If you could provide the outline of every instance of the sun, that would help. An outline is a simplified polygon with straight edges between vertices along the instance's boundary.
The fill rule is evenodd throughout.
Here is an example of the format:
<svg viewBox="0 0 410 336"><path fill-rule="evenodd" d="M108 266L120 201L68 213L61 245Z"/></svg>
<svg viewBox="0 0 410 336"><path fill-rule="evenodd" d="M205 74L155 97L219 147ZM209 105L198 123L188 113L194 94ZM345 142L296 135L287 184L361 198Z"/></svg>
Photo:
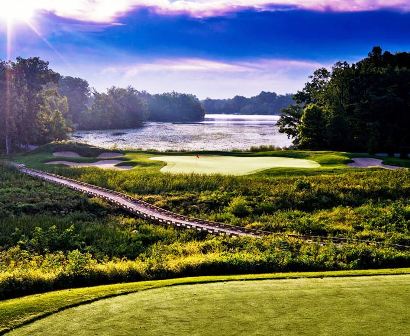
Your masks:
<svg viewBox="0 0 410 336"><path fill-rule="evenodd" d="M11 0L7 0L2 3L0 11L0 20L4 21L10 24L21 22L26 22L34 16L36 8L33 4L34 0L28 1Z"/></svg>

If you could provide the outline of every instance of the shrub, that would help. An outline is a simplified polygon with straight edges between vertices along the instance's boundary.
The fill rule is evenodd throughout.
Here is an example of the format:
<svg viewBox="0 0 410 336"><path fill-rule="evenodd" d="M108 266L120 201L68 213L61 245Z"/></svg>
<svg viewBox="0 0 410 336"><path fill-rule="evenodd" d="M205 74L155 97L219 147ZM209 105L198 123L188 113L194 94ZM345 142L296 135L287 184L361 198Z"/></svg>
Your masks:
<svg viewBox="0 0 410 336"><path fill-rule="evenodd" d="M310 182L306 180L296 180L294 184L294 187L296 191L311 190L312 188L312 186Z"/></svg>
<svg viewBox="0 0 410 336"><path fill-rule="evenodd" d="M229 204L227 210L231 213L237 217L242 218L243 218L249 215L252 211L251 207L248 204L248 203L244 197L238 196L240 197L235 197Z"/></svg>

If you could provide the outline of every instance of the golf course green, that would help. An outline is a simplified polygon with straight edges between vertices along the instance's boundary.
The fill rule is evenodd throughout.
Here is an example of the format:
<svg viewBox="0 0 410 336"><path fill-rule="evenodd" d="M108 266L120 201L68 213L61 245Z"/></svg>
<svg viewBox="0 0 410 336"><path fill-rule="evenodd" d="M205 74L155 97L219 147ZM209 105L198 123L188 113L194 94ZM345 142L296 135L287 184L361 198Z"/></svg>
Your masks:
<svg viewBox="0 0 410 336"><path fill-rule="evenodd" d="M311 160L282 157L247 157L229 156L207 155L189 155L184 156L156 156L151 158L151 160L162 161L168 164L160 170L161 172L178 174L179 173L214 174L236 175L236 176L249 174L272 168L319 168L320 164Z"/></svg>
<svg viewBox="0 0 410 336"><path fill-rule="evenodd" d="M158 288L101 300L65 310L13 331L10 335L159 335L404 335L410 328L407 310L410 299L410 275L395 275L390 276L356 277L246 281L209 283Z"/></svg>

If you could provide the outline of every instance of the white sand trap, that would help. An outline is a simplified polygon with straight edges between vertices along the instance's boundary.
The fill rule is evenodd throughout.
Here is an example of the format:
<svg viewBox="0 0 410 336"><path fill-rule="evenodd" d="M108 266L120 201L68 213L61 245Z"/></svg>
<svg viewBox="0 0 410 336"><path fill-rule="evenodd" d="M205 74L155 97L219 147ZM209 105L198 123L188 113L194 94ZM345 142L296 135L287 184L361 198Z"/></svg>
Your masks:
<svg viewBox="0 0 410 336"><path fill-rule="evenodd" d="M97 158L102 159L109 159L121 157L124 157L124 154L120 153L112 152L106 152L108 153L103 153L98 156Z"/></svg>
<svg viewBox="0 0 410 336"><path fill-rule="evenodd" d="M360 168L376 168L395 169L402 169L402 167L388 165L384 165L380 159L368 158L356 158L351 160L355 161L354 162L347 164L351 167Z"/></svg>
<svg viewBox="0 0 410 336"><path fill-rule="evenodd" d="M199 158L195 156L170 156L152 157L151 160L162 161L166 162L168 166L162 167L161 172L168 173L187 173L210 174L241 175L245 175L272 168L317 168L321 165L314 161L302 159L297 159L281 157L245 157L223 156L199 156Z"/></svg>
<svg viewBox="0 0 410 336"><path fill-rule="evenodd" d="M65 161L53 161L45 163L47 164L53 164L55 165L60 164L69 166L74 168L91 167L95 167L105 169L125 170L129 170L133 168L132 166L115 166L118 164L123 162L125 161L119 160L102 160L92 163L80 163Z"/></svg>
<svg viewBox="0 0 410 336"><path fill-rule="evenodd" d="M78 158L82 157L82 156L75 152L71 151L61 151L59 152L55 152L54 151L53 156L58 157L74 158Z"/></svg>

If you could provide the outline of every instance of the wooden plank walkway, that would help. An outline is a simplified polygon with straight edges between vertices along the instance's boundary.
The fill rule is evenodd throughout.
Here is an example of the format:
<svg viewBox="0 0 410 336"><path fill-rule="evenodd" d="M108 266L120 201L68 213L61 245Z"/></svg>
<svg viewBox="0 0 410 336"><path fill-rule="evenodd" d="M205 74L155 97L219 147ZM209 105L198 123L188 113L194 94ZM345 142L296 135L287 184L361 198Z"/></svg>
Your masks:
<svg viewBox="0 0 410 336"><path fill-rule="evenodd" d="M105 200L110 203L116 205L141 218L146 219L159 224L170 225L177 227L197 230L206 232L217 235L242 236L258 237L270 233L253 229L248 229L241 227L186 217L155 206L149 203L137 199L125 194L93 185L79 181L49 173L20 166L18 168L20 172L42 180L67 187L74 190L82 192L93 197L98 197Z"/></svg>
<svg viewBox="0 0 410 336"><path fill-rule="evenodd" d="M192 229L217 235L260 237L274 234L275 233L255 229L251 229L227 224L198 219L181 215L155 206L151 204L122 193L111 190L76 180L38 170L28 168L20 164L12 164L22 173L52 183L64 186L69 188L86 194L92 197L97 197L124 209L129 212L139 217L161 225L169 225L178 228ZM317 242L321 244L332 243L338 244L349 243L364 243L370 245L384 245L383 243L338 237L328 237L307 235L287 234L285 236L311 242ZM392 244L388 246L400 249L410 249L410 246Z"/></svg>

